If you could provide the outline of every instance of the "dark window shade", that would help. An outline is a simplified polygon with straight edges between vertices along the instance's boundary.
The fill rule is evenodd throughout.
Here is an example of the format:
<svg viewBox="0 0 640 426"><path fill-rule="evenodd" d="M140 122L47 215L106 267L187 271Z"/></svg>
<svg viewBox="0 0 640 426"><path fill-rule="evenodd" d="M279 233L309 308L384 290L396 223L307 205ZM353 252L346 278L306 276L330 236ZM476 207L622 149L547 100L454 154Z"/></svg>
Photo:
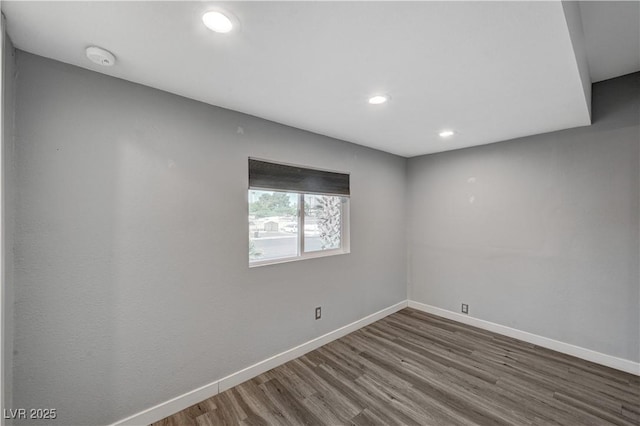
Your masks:
<svg viewBox="0 0 640 426"><path fill-rule="evenodd" d="M253 159L249 159L249 188L256 188L300 192L324 194L343 195L348 196L350 192L349 174L330 172L294 166L272 163Z"/></svg>

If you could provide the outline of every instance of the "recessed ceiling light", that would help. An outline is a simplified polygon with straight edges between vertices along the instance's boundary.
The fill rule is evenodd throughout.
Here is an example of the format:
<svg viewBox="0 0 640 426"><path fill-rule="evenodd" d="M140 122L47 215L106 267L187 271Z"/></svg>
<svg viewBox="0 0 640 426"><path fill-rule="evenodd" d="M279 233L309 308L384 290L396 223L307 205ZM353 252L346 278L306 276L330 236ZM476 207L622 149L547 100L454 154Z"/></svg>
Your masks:
<svg viewBox="0 0 640 426"><path fill-rule="evenodd" d="M376 95L369 98L368 102L371 104L376 105L377 105L385 103L389 100L389 96L385 95Z"/></svg>
<svg viewBox="0 0 640 426"><path fill-rule="evenodd" d="M226 15L219 11L209 11L202 16L202 19L205 25L211 30L215 32L222 33L226 33L230 32L233 28L233 23L231 19Z"/></svg>
<svg viewBox="0 0 640 426"><path fill-rule="evenodd" d="M450 130L444 130L439 133L440 138L441 137L446 138L451 136L454 135L454 131Z"/></svg>

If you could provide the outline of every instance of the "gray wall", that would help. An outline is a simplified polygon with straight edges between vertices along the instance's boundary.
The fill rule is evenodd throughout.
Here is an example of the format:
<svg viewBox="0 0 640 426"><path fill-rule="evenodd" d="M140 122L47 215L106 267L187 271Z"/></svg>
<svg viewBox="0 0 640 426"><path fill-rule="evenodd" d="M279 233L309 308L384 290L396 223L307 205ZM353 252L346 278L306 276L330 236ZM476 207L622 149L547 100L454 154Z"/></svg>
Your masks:
<svg viewBox="0 0 640 426"><path fill-rule="evenodd" d="M460 313L460 303L469 303L471 316L633 361L640 361L639 240L639 217L640 72L593 85L593 126L524 138L507 142L414 158L408 161L408 217L409 297L413 300Z"/></svg>
<svg viewBox="0 0 640 426"><path fill-rule="evenodd" d="M406 295L406 252L404 222L406 159L211 106L18 51L16 166L17 170L16 299L14 386L14 407L57 407L59 424L93 424L113 422L229 374L405 299ZM247 239L247 160L248 156L351 172L351 254L249 269ZM315 322L312 308L322 305L323 319Z"/></svg>
<svg viewBox="0 0 640 426"><path fill-rule="evenodd" d="M3 219L2 240L4 257L3 262L3 302L2 311L3 319L2 378L3 394L2 408L12 408L12 390L13 338L14 324L13 320L14 306L14 260L13 256L15 215L15 152L14 148L15 88L16 71L15 64L15 51L9 37L5 33L3 52L3 110L2 167L2 189Z"/></svg>

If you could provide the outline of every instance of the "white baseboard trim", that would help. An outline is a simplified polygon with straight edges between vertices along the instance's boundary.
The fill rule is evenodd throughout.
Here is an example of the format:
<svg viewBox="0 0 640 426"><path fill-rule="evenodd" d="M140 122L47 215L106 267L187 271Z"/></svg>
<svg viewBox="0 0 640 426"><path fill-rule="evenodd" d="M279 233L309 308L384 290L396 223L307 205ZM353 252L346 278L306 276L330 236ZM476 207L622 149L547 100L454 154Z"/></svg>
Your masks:
<svg viewBox="0 0 640 426"><path fill-rule="evenodd" d="M407 307L407 301L405 300L349 324L264 360L225 377L162 403L114 423L112 426L146 425L160 420L197 403L242 383L267 371L303 355L324 345Z"/></svg>
<svg viewBox="0 0 640 426"><path fill-rule="evenodd" d="M408 307L486 330L517 339L559 352L629 373L640 376L640 363L612 356L531 333L454 312L433 306L409 300Z"/></svg>
<svg viewBox="0 0 640 426"><path fill-rule="evenodd" d="M407 307L407 302L406 300L367 316L361 319L318 337L286 351L269 358L223 378L219 382L219 392L222 392L240 384L269 370L301 356L324 345L396 312Z"/></svg>
<svg viewBox="0 0 640 426"><path fill-rule="evenodd" d="M149 425L195 404L218 394L220 389L218 389L219 381L215 381L201 387L142 411L124 419L112 424L112 426L118 426Z"/></svg>

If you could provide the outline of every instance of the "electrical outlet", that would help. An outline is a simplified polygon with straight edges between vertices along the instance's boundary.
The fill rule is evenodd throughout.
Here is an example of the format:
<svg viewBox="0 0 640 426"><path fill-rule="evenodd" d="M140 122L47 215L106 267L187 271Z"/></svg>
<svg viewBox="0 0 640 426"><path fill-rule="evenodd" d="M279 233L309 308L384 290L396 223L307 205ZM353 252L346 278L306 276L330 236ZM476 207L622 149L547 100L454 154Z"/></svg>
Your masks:
<svg viewBox="0 0 640 426"><path fill-rule="evenodd" d="M462 305L461 312L465 314L468 314L469 307L468 304L464 304L464 302Z"/></svg>
<svg viewBox="0 0 640 426"><path fill-rule="evenodd" d="M321 307L316 307L315 310L315 319L317 320L321 319Z"/></svg>

